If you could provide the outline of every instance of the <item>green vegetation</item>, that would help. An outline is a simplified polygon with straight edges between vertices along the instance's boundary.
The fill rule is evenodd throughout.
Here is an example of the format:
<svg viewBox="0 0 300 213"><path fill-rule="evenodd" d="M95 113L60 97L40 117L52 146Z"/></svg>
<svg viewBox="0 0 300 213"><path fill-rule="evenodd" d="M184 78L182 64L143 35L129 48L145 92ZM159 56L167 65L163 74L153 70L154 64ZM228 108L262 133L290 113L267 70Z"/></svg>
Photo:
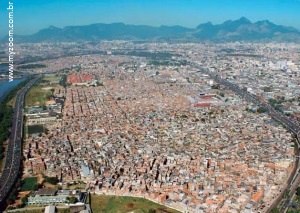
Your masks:
<svg viewBox="0 0 300 213"><path fill-rule="evenodd" d="M219 84L217 85L212 85L212 87L210 88L215 89L220 89L220 85Z"/></svg>
<svg viewBox="0 0 300 213"><path fill-rule="evenodd" d="M67 187L65 188L72 190L76 189L80 189L84 190L86 188L86 184L82 183L78 183L74 184L76 183L73 184L67 183Z"/></svg>
<svg viewBox="0 0 300 213"><path fill-rule="evenodd" d="M60 84L64 86L66 86L66 77L65 75L61 77L59 76L45 76L34 86L29 90L25 97L25 105L28 106L45 106L47 101L49 101L52 97L56 87Z"/></svg>
<svg viewBox="0 0 300 213"><path fill-rule="evenodd" d="M252 109L249 109L248 107L244 110L250 113L255 113L256 111Z"/></svg>
<svg viewBox="0 0 300 213"><path fill-rule="evenodd" d="M283 107L282 103L286 102L285 101L285 97L281 96L281 97L276 98L278 99L270 99L268 100L271 106L273 106L275 110L282 112L283 112Z"/></svg>
<svg viewBox="0 0 300 213"><path fill-rule="evenodd" d="M90 196L91 196L89 192L88 192L86 196L88 196L86 198L86 202L84 203L88 204L91 204Z"/></svg>
<svg viewBox="0 0 300 213"><path fill-rule="evenodd" d="M300 187L298 187L296 191L297 198L298 197L300 197Z"/></svg>
<svg viewBox="0 0 300 213"><path fill-rule="evenodd" d="M300 206L299 202L300 204L300 187L299 185L296 191L296 198L295 199L296 201ZM300 213L300 210L299 211Z"/></svg>
<svg viewBox="0 0 300 213"><path fill-rule="evenodd" d="M91 195L91 207L93 211L93 212L102 213L102 212L109 213L113 213L117 212L122 213L135 211L133 212L143 212L147 213L150 212L154 212L177 213L178 211L163 206L150 201L143 198L125 197L110 196L100 195Z"/></svg>
<svg viewBox="0 0 300 213"><path fill-rule="evenodd" d="M44 126L42 125L32 125L27 127L28 129L28 134L32 134L43 133L45 132Z"/></svg>
<svg viewBox="0 0 300 213"><path fill-rule="evenodd" d="M70 213L70 211L71 213L70 208L57 208L57 213Z"/></svg>
<svg viewBox="0 0 300 213"><path fill-rule="evenodd" d="M7 205L9 205L15 202L16 199L17 201L18 197L18 190L21 186L21 181L22 180L18 179L17 180L9 195L7 200L6 201ZM22 170L20 170L18 175L20 176L22 172Z"/></svg>
<svg viewBox="0 0 300 213"><path fill-rule="evenodd" d="M4 158L3 157L3 142L8 139L10 133L9 129L11 126L11 122L13 111L12 107L6 105L7 102L1 102L0 107L0 159Z"/></svg>
<svg viewBox="0 0 300 213"><path fill-rule="evenodd" d="M161 66L184 66L188 65L188 62L185 60L152 60L148 61L149 66L150 65Z"/></svg>
<svg viewBox="0 0 300 213"><path fill-rule="evenodd" d="M46 76L45 75L44 80L51 83L52 82L57 82L61 80L61 77L59 76Z"/></svg>
<svg viewBox="0 0 300 213"><path fill-rule="evenodd" d="M38 85L33 87L32 87L26 95L25 98L25 102L26 106L41 106L45 105L46 102L52 95L50 88L49 90L42 89L45 87Z"/></svg>
<svg viewBox="0 0 300 213"><path fill-rule="evenodd" d="M258 113L266 113L267 111L268 110L264 107L259 107L257 110Z"/></svg>
<svg viewBox="0 0 300 213"><path fill-rule="evenodd" d="M300 210L288 210L287 213L300 213Z"/></svg>
<svg viewBox="0 0 300 213"><path fill-rule="evenodd" d="M38 177L28 177L30 178L25 178L21 183L21 191L27 191L36 190L38 189L37 178Z"/></svg>
<svg viewBox="0 0 300 213"><path fill-rule="evenodd" d="M22 69L27 69L25 70L29 69L33 69L42 68L48 67L46 65L42 64L29 64L25 65L22 65L17 68Z"/></svg>
<svg viewBox="0 0 300 213"><path fill-rule="evenodd" d="M73 197L68 197L65 199L69 202L68 203L74 204L79 201L78 200L77 198L72 196Z"/></svg>
<svg viewBox="0 0 300 213"><path fill-rule="evenodd" d="M103 83L97 81L97 86L104 86Z"/></svg>
<svg viewBox="0 0 300 213"><path fill-rule="evenodd" d="M271 212L272 213L280 213L280 210L276 207L272 209Z"/></svg>
<svg viewBox="0 0 300 213"><path fill-rule="evenodd" d="M58 178L54 177L45 177L44 180L44 182L51 183L49 184L55 185L59 182Z"/></svg>
<svg viewBox="0 0 300 213"><path fill-rule="evenodd" d="M271 88L269 87L265 87L263 88L264 92L271 92Z"/></svg>
<svg viewBox="0 0 300 213"><path fill-rule="evenodd" d="M48 80L43 79L42 81L41 79L41 83L50 83L50 81Z"/></svg>
<svg viewBox="0 0 300 213"><path fill-rule="evenodd" d="M22 205L23 206L25 206L27 204L29 195L27 195L21 199Z"/></svg>
<svg viewBox="0 0 300 213"><path fill-rule="evenodd" d="M67 75L63 75L60 80L60 85L64 87L65 89L67 86Z"/></svg>
<svg viewBox="0 0 300 213"><path fill-rule="evenodd" d="M225 97L225 94L223 92L218 92L217 95L218 93L221 97Z"/></svg>

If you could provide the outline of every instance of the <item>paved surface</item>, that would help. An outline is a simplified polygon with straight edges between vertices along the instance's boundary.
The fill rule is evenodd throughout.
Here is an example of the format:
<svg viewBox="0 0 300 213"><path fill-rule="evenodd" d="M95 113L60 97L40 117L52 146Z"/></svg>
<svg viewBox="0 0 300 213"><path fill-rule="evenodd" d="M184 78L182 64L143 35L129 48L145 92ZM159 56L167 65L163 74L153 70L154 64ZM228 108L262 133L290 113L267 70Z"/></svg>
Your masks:
<svg viewBox="0 0 300 213"><path fill-rule="evenodd" d="M265 207L259 210L259 212L268 212L279 204L282 199L284 194L287 189L288 191L288 197L285 201L284 206L279 211L284 212L288 207L290 200L289 198L292 197L300 182L300 176L299 151L300 127L298 122L294 120L282 113L275 110L269 103L261 101L260 98L255 95L244 90L237 85L232 83L213 72L209 72L206 68L200 68L200 71L208 75L216 82L226 87L234 92L239 96L249 102L251 102L259 107L264 107L269 115L275 120L279 122L286 127L287 130L294 134L297 138L296 160L294 165L295 167L290 176L286 184L281 188L280 192L277 196L272 203L268 203Z"/></svg>
<svg viewBox="0 0 300 213"><path fill-rule="evenodd" d="M17 94L15 101L11 131L9 139L8 148L6 152L6 159L4 168L2 174L0 178L0 206L3 206L6 198L13 187L17 179L20 168L21 158L22 141L23 119L23 115L24 99L25 95L28 90L40 77L36 77L22 88Z"/></svg>
<svg viewBox="0 0 300 213"><path fill-rule="evenodd" d="M300 136L300 126L293 120L284 114L275 110L270 104L262 101L256 96L242 89L237 85L232 83L227 80L222 78L218 75L212 72L210 72L203 68L201 68L201 72L202 72L208 75L218 83L223 85L234 92L242 98L246 100L255 104L260 107L264 107L267 111L267 112L273 119L278 121L284 125L289 131L298 136Z"/></svg>

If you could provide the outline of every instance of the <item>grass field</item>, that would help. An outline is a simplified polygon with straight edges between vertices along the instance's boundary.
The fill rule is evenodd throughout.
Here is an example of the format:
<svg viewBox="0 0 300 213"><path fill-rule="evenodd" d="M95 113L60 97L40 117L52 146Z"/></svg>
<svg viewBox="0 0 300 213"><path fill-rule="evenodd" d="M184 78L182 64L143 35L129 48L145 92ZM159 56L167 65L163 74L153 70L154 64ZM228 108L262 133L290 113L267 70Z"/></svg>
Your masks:
<svg viewBox="0 0 300 213"><path fill-rule="evenodd" d="M21 187L21 191L28 191L33 190L34 187L37 186L37 177L28 177L30 178L25 178L23 181L23 183Z"/></svg>
<svg viewBox="0 0 300 213"><path fill-rule="evenodd" d="M82 190L86 189L86 184L75 184L73 185L69 186L71 187L67 187L72 190L77 189L84 189Z"/></svg>
<svg viewBox="0 0 300 213"><path fill-rule="evenodd" d="M51 83L52 82L56 82L60 80L61 78L61 76L46 76L43 78L45 81L49 81Z"/></svg>
<svg viewBox="0 0 300 213"><path fill-rule="evenodd" d="M44 86L36 85L38 86L33 86L26 95L25 98L25 105L28 106L40 106L45 105L45 103L52 94L53 93L49 90L43 90Z"/></svg>
<svg viewBox="0 0 300 213"><path fill-rule="evenodd" d="M43 125L31 125L27 127L28 129L28 134L45 133L43 132L45 132L44 129Z"/></svg>
<svg viewBox="0 0 300 213"><path fill-rule="evenodd" d="M51 184L46 182L44 182L43 185L44 186L47 188L58 189L58 186L56 185Z"/></svg>
<svg viewBox="0 0 300 213"><path fill-rule="evenodd" d="M129 212L142 213L154 212L159 213L178 213L178 211L165 207L145 199L141 198L117 196L95 195L91 195L91 205L93 212L102 213L125 213Z"/></svg>

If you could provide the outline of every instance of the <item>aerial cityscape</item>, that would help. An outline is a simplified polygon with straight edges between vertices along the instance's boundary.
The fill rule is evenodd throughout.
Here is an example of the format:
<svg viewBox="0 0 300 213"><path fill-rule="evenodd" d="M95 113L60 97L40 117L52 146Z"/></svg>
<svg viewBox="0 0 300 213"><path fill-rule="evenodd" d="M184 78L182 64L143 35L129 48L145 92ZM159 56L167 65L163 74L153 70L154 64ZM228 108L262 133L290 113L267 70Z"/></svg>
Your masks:
<svg viewBox="0 0 300 213"><path fill-rule="evenodd" d="M300 31L299 16L300 2L295 0L279 1L213 1L209 3L179 0L175 3L169 0L162 1L128 2L117 0L99 2L92 0L83 8L83 1L78 0L62 2L33 1L27 4L19 0L0 4L6 14L0 24L7 32L1 32L0 77L0 212L46 212L99 213L103 212L202 213L300 212L300 166L299 162L300 112ZM286 12L280 20L275 14L282 10ZM44 9L33 15L31 11L38 8ZM268 11L263 9L272 3ZM55 10L58 16L50 16Z"/></svg>

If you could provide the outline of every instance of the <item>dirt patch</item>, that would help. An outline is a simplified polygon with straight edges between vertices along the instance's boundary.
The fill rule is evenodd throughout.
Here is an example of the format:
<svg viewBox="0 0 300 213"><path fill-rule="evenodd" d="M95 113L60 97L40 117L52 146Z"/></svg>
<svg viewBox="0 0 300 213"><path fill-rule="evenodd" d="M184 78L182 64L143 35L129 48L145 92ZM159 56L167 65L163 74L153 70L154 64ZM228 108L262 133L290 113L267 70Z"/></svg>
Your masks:
<svg viewBox="0 0 300 213"><path fill-rule="evenodd" d="M22 203L22 198L23 198L30 194L31 191L22 191L24 192L19 192L17 198L17 199L13 205L15 207L17 207L21 205Z"/></svg>
<svg viewBox="0 0 300 213"><path fill-rule="evenodd" d="M165 209L159 208L158 209L158 213L171 213L171 212Z"/></svg>
<svg viewBox="0 0 300 213"><path fill-rule="evenodd" d="M38 184L42 184L44 179L42 175L43 174L38 174L37 178L37 182Z"/></svg>
<svg viewBox="0 0 300 213"><path fill-rule="evenodd" d="M132 209L134 206L134 204L130 202L131 203L126 204L126 208Z"/></svg>

